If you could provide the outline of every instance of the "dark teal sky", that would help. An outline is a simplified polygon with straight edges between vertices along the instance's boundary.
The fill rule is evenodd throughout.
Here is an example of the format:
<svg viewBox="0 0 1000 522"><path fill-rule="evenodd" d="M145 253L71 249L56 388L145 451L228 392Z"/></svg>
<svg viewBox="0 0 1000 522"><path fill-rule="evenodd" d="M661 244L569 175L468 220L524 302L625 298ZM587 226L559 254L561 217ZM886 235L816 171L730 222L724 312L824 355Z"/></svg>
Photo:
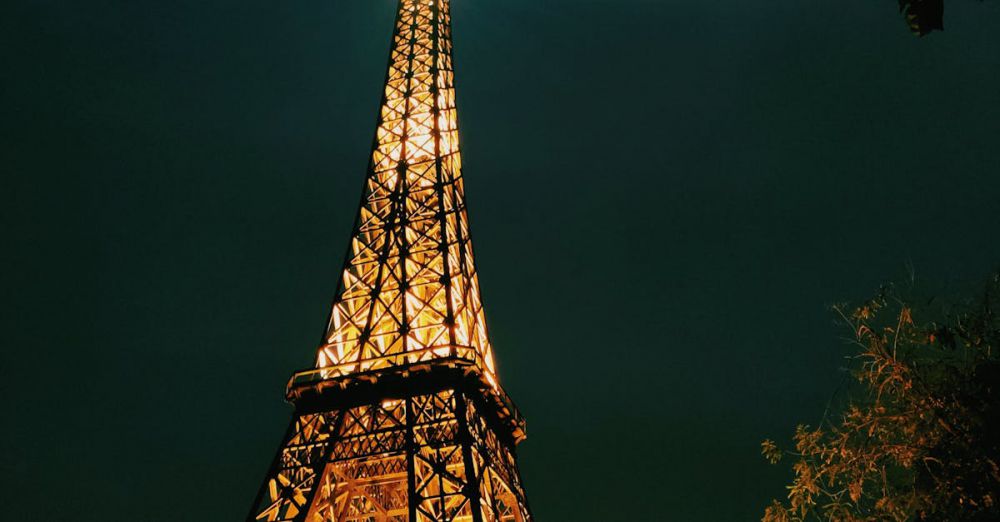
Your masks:
<svg viewBox="0 0 1000 522"><path fill-rule="evenodd" d="M533 508L540 521L753 521L790 476L757 456L761 438L786 438L797 422L815 422L836 385L845 350L827 304L862 298L909 266L933 288L969 285L1000 264L1000 3L948 1L945 32L917 40L908 33L892 0L507 1L453 0L459 107L472 226L484 295L503 382L528 419L529 439L521 446L521 466ZM371 142L394 9L393 1L274 1L66 2L18 1L0 19L2 203L3 348L0 352L0 485L6 520L136 521L237 520L244 516L289 418L281 390L290 372L311 364L342 259Z"/></svg>

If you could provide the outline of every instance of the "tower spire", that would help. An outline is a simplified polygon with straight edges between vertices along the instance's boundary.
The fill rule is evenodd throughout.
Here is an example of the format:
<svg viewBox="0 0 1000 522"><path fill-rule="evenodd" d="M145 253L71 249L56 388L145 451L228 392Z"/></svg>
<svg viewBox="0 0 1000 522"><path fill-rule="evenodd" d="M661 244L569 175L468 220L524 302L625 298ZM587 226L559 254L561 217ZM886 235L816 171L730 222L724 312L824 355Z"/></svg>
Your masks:
<svg viewBox="0 0 1000 522"><path fill-rule="evenodd" d="M313 367L293 374L285 395L296 411L253 504L247 522L532 522L516 461L515 447L524 437L524 420L497 380L480 294L466 212L456 115L449 0L399 0L387 74L370 162L337 293Z"/></svg>
<svg viewBox="0 0 1000 522"><path fill-rule="evenodd" d="M457 355L474 361L495 384L495 369L482 306L468 224L461 168L452 59L450 8L447 0L402 0L399 4L384 91L364 192L323 345L319 351L315 366L336 373L363 371Z"/></svg>

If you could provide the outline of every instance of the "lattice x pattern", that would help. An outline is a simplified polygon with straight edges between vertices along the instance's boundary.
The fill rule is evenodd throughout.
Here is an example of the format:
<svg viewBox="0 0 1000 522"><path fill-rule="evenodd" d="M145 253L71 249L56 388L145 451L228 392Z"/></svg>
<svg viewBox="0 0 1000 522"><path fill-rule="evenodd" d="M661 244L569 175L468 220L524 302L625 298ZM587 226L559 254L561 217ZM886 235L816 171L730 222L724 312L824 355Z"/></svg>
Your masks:
<svg viewBox="0 0 1000 522"><path fill-rule="evenodd" d="M449 356L475 361L492 383L496 384L492 349L488 338L468 226L459 149L452 56L449 0L400 0L386 80L371 161L337 296L331 311L324 345L320 347L315 367L327 369L326 377L391 367Z"/></svg>
<svg viewBox="0 0 1000 522"><path fill-rule="evenodd" d="M314 368L294 374L285 395L295 407L293 418L252 504L247 522L532 522L517 464L515 447L524 437L524 420L497 380L483 311L466 211L457 126L448 0L399 0L390 56L371 159L341 279Z"/></svg>
<svg viewBox="0 0 1000 522"><path fill-rule="evenodd" d="M532 522L513 453L476 413L475 400L456 390L445 390L332 412L300 415L295 419L248 520L272 522Z"/></svg>

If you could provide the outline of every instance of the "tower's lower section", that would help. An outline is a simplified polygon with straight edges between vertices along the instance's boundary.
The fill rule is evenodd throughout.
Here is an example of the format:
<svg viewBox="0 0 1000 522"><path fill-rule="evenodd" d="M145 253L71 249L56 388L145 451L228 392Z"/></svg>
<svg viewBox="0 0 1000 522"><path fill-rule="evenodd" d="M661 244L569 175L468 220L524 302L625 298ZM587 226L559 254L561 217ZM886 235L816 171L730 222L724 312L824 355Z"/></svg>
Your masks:
<svg viewBox="0 0 1000 522"><path fill-rule="evenodd" d="M516 462L514 445L524 432L515 408L496 390L482 382L475 367L455 360L330 380L321 380L290 388L289 395L297 410L250 514L248 521L330 522L353 521L377 522L440 521L470 522L531 521Z"/></svg>

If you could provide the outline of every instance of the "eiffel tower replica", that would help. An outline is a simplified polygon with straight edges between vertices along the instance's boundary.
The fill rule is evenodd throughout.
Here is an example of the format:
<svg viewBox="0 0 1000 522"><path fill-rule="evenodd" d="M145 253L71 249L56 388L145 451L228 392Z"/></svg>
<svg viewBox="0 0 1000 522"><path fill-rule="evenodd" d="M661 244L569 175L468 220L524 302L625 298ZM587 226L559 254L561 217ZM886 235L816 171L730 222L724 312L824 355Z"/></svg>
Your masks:
<svg viewBox="0 0 1000 522"><path fill-rule="evenodd" d="M290 522L495 522L532 521L516 462L515 447L525 436L523 419L499 384L485 321L466 212L457 127L449 0L399 0L388 68L371 159L338 290L314 367L292 375L285 396L294 407L293 419L252 506L247 521Z"/></svg>

